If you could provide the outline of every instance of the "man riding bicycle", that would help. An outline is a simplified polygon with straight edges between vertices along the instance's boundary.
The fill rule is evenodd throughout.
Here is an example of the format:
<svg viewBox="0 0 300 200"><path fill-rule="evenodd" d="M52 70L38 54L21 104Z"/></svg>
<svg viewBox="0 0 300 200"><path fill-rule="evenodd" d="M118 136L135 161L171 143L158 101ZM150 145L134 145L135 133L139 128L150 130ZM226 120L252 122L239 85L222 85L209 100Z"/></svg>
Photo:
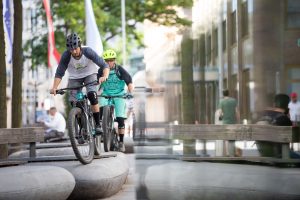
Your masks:
<svg viewBox="0 0 300 200"><path fill-rule="evenodd" d="M56 71L54 81L52 88L50 92L56 95L56 91L67 69L69 73L68 87L76 87L85 84L93 82L97 82L97 65L103 71L102 75L98 79L99 84L103 82L108 78L109 72L109 68L107 63L105 63L103 59L93 50L89 47L83 46L81 44L81 40L77 33L73 33L67 36L66 43L67 50L63 53ZM95 129L96 134L101 134L103 131L100 122L100 115L98 102L97 95L97 85L89 85L86 87L87 91L87 96L91 104L91 107L96 126ZM76 94L79 90L70 90L69 100L72 104L76 99Z"/></svg>
<svg viewBox="0 0 300 200"><path fill-rule="evenodd" d="M115 51L108 49L103 54L103 59L108 63L110 70L108 78L105 82L101 84L102 94L100 95L107 96L121 96L125 94L125 85L127 85L127 89L129 94L131 94L133 90L132 78L128 72L121 66L116 64L116 59L117 55ZM125 124L124 122L127 117L126 108L126 100L123 98L114 98L113 100L114 106L115 104L116 119L118 123L118 128L119 142L120 140L119 147L121 152L125 152L124 138L125 128ZM102 97L98 100L101 107L108 105L108 99ZM103 69L100 68L98 71L98 77L103 76ZM100 112L103 110L101 108Z"/></svg>

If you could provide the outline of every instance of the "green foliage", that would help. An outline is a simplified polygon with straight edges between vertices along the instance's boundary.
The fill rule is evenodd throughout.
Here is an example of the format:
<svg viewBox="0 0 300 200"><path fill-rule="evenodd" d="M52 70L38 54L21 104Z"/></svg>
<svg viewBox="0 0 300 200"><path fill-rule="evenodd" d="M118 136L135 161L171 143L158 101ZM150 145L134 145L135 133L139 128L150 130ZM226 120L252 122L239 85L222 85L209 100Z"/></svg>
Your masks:
<svg viewBox="0 0 300 200"><path fill-rule="evenodd" d="M143 34L136 29L137 23L143 23L146 19L159 24L169 26L175 26L182 28L191 24L189 20L179 17L176 13L176 7L192 7L193 1L191 0L126 0L126 29L127 43L130 47L127 49L129 52L131 47L143 47ZM51 9L55 33L56 47L61 54L65 49L65 36L73 31L79 33L85 44L85 12L84 1L80 0L67 0L63 1L57 0L51 0ZM117 36L121 36L121 0L93 0L92 3L96 20L103 42L104 49L108 47L107 41L111 40ZM25 57L32 58L33 68L40 65L47 66L47 43L48 37L47 32L41 33L38 31L34 31L32 40L27 42L24 47L25 52ZM46 17L44 7L42 1L36 1L37 12L36 15L37 21L46 21ZM47 23L42 23L41 27L46 30ZM32 52L28 51L32 46ZM115 49L118 47L112 47Z"/></svg>

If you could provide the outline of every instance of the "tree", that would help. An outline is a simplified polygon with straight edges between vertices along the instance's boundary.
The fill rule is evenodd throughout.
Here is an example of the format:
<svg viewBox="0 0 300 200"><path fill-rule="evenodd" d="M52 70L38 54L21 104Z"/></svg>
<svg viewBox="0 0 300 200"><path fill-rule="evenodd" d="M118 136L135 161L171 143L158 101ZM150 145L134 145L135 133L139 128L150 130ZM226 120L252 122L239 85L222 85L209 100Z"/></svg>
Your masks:
<svg viewBox="0 0 300 200"><path fill-rule="evenodd" d="M14 0L13 2L14 6L14 26L13 47L13 74L12 95L12 128L16 128L21 127L22 117L22 74L23 70L22 41L22 1L18 0Z"/></svg>
<svg viewBox="0 0 300 200"><path fill-rule="evenodd" d="M194 92L193 69L193 54L191 53L193 50L193 41L189 36L189 32L188 30L184 33L181 45L181 68L182 90L182 120L183 124L194 124L195 122L195 113ZM191 139L192 140L184 140L184 144L183 151L184 155L190 154L192 155L196 155L195 140Z"/></svg>
<svg viewBox="0 0 300 200"><path fill-rule="evenodd" d="M143 46L142 42L143 34L137 31L137 24L148 20L162 25L171 26L175 26L182 28L191 24L190 21L178 16L176 12L176 7L192 7L193 1L189 0L133 0L126 0L126 15L127 27L126 29L127 43L132 45L127 45L129 49L133 45L140 47ZM56 46L59 52L63 52L65 49L65 37L72 31L76 31L82 38L85 42L85 16L84 1L69 1L52 0L51 3L52 13L54 24L56 42ZM119 0L110 1L94 0L92 2L96 20L103 42L104 47L107 48L107 41L112 39L121 34L121 4ZM32 56L33 63L32 64L33 67L40 65L47 66L47 40L47 34L39 34L32 37L35 42L33 46L32 54L27 56ZM41 0L37 4L37 17L44 21L47 21ZM25 50L31 48L30 40L25 46Z"/></svg>
<svg viewBox="0 0 300 200"><path fill-rule="evenodd" d="M4 34L3 20L1 18L0 23L0 43L3 48L2 49L0 52L0 99L0 109L2 113L0 116L0 128L6 128L7 126L7 114L6 116L7 111L7 107L6 100L7 102L6 95L6 70L5 53L4 49L5 45ZM0 147L0 159L6 158L8 149L7 144L1 144ZM0 16L3 16L3 3L1 0L0 7Z"/></svg>

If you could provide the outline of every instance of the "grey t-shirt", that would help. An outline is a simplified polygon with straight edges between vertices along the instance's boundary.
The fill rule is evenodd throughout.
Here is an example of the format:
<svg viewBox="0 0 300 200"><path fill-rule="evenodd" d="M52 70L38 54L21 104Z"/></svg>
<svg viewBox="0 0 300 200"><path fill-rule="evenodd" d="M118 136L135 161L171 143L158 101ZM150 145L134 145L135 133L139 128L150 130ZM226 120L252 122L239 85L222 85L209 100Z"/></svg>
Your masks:
<svg viewBox="0 0 300 200"><path fill-rule="evenodd" d="M108 64L99 56L98 56L96 52L94 51L89 47L83 47L81 48L82 52L82 56L78 60L73 57L69 51L65 51L62 56L57 69L56 72L55 77L58 78L62 78L64 75L66 70L68 70L69 74L69 79L79 79L84 78L92 74L97 74L98 70L97 64L100 68L107 68Z"/></svg>

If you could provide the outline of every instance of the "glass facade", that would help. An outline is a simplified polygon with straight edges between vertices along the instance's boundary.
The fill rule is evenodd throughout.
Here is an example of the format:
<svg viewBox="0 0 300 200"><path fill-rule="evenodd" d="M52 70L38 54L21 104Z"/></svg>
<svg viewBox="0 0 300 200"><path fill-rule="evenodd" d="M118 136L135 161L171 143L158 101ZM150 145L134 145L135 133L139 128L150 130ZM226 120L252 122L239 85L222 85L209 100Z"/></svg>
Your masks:
<svg viewBox="0 0 300 200"><path fill-rule="evenodd" d="M296 28L300 28L300 1L298 0L288 0L287 3L286 15L287 21L286 20L287 26L287 28L291 28L292 29Z"/></svg>

